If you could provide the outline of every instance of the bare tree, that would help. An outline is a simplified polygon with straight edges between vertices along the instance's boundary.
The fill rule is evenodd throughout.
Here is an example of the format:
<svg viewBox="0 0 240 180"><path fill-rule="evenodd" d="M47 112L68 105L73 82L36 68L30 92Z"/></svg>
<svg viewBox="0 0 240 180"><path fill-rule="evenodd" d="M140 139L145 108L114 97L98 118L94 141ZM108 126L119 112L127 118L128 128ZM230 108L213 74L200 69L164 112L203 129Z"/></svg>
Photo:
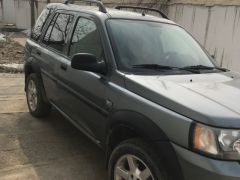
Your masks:
<svg viewBox="0 0 240 180"><path fill-rule="evenodd" d="M32 29L35 23L35 10L34 3L35 5L35 0L30 0L31 16L31 25Z"/></svg>

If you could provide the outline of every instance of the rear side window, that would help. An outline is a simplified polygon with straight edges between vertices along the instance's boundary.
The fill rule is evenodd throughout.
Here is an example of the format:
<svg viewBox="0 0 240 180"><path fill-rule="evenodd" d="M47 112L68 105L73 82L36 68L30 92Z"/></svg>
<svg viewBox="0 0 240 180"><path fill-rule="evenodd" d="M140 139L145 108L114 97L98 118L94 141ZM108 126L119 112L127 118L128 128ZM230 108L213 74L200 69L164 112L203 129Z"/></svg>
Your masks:
<svg viewBox="0 0 240 180"><path fill-rule="evenodd" d="M52 10L50 9L44 9L40 15L37 21L36 22L36 23L32 30L31 37L32 39L37 41L41 35L42 31L47 19L49 16Z"/></svg>
<svg viewBox="0 0 240 180"><path fill-rule="evenodd" d="M102 57L103 59L103 49L101 43L100 36L96 25L94 21L84 18L80 18L77 23L76 26L72 39L71 43L70 52L70 56L73 56L74 54L81 53L89 53L95 55L100 61Z"/></svg>
<svg viewBox="0 0 240 180"><path fill-rule="evenodd" d="M71 28L73 21L74 16L73 15L65 14L56 14L53 19L48 28L43 40L43 43L61 52L63 51L66 45L67 41L67 36Z"/></svg>

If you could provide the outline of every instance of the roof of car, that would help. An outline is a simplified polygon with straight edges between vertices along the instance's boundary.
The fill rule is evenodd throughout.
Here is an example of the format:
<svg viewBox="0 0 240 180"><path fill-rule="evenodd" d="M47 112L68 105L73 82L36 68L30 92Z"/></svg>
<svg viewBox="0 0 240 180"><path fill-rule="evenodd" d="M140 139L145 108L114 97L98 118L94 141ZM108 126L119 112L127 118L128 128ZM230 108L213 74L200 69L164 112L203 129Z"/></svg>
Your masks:
<svg viewBox="0 0 240 180"><path fill-rule="evenodd" d="M72 4L55 3L51 3L46 7L50 8L62 10L76 11L88 13L97 15L98 16L106 16L109 18L113 18L130 19L143 20L150 21L154 21L166 23L175 24L174 22L167 19L163 18L160 16L156 16L149 14L143 15L143 14L139 12L135 12L123 10L120 10L112 8L107 8L107 13L100 12L98 7L94 6L87 6Z"/></svg>

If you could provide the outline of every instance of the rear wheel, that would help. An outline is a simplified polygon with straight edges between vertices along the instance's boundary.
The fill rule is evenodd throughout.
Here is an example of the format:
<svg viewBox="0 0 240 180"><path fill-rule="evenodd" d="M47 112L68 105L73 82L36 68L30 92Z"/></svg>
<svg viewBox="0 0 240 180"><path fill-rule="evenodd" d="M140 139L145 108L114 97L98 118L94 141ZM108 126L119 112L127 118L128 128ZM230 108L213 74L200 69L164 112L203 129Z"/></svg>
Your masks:
<svg viewBox="0 0 240 180"><path fill-rule="evenodd" d="M136 139L132 139L124 142L115 148L112 153L110 157L109 164L109 180L168 180L166 173L162 166L161 161L159 157L153 149L146 143L140 140Z"/></svg>
<svg viewBox="0 0 240 180"><path fill-rule="evenodd" d="M37 77L36 74L31 74L27 77L26 86L26 94L28 107L31 114L36 117L43 117L48 116L51 110L51 107L49 103L44 101L43 95L41 90L42 86Z"/></svg>

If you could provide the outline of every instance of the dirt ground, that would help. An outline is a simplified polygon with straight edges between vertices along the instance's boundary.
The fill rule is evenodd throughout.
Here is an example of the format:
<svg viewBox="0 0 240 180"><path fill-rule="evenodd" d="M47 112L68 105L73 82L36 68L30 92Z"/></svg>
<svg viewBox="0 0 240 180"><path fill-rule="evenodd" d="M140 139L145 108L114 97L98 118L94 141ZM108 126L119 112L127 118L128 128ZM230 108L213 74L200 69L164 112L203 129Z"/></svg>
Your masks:
<svg viewBox="0 0 240 180"><path fill-rule="evenodd" d="M4 65L15 64L23 64L24 60L23 58L24 56L24 47L26 40L26 35L22 33L10 32L0 32L6 36L7 41L3 43L0 43L0 72L3 73L17 73L22 72L22 69L9 67L4 66Z"/></svg>
<svg viewBox="0 0 240 180"><path fill-rule="evenodd" d="M0 180L51 180L55 179L62 180L107 180L107 175L105 165L105 159L104 152L102 151L68 121L55 111L52 112L50 117L42 119L36 119L30 115L27 108L25 94L23 89L24 83L24 78L23 74L0 74Z"/></svg>
<svg viewBox="0 0 240 180"><path fill-rule="evenodd" d="M2 44L2 48L0 44L0 64L10 64L14 63L19 64L23 63L24 49L24 47L18 43L14 41L10 38L7 42Z"/></svg>

